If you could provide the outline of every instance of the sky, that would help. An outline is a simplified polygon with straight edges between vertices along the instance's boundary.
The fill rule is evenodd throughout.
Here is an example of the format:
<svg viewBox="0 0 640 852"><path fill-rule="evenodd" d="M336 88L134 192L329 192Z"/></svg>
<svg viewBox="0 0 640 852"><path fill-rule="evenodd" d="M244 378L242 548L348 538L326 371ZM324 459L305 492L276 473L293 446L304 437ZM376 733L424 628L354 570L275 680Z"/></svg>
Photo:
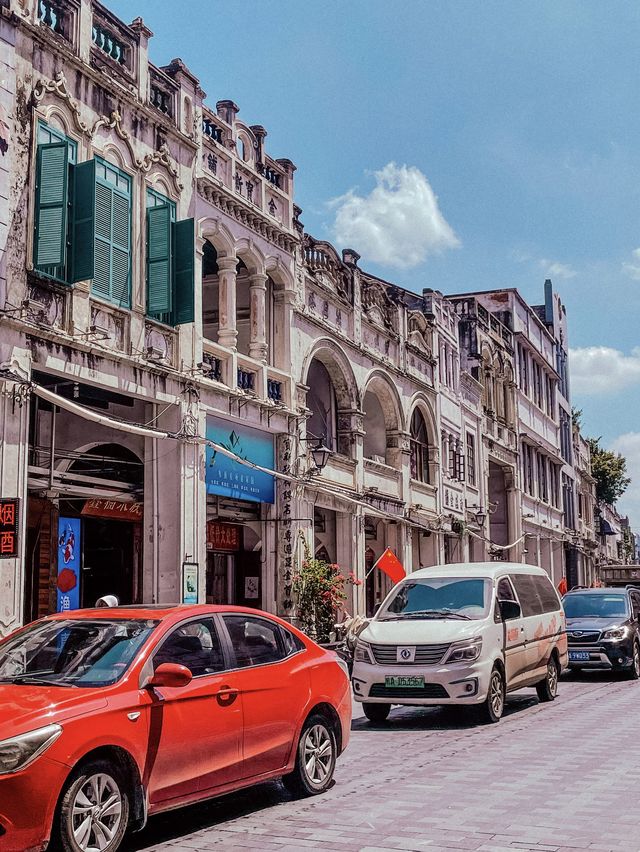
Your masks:
<svg viewBox="0 0 640 852"><path fill-rule="evenodd" d="M640 7L636 0L538 0L533 4L508 0L329 0L185 0L179 7L164 0L109 0L108 6L125 21L140 15L153 32L149 56L159 66L179 56L200 80L210 106L222 98L238 103L241 120L267 128L266 150L273 157L287 157L296 164L295 193L307 233L359 252L361 268L415 291L428 287L447 293L515 286L531 304L543 303L543 280L551 278L568 311L573 405L582 410L583 433L602 438L602 445L625 455L633 483L617 506L640 530L640 337L637 332L640 312Z"/></svg>

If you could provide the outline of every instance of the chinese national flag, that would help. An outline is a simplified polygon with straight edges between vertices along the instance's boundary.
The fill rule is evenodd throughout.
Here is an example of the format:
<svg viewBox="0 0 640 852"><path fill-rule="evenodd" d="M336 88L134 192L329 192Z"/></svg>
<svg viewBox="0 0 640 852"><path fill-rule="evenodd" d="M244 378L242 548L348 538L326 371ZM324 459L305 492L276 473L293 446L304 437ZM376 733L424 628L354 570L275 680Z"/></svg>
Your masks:
<svg viewBox="0 0 640 852"><path fill-rule="evenodd" d="M377 561L374 566L382 571L396 584L407 575L401 563L390 548L386 549Z"/></svg>

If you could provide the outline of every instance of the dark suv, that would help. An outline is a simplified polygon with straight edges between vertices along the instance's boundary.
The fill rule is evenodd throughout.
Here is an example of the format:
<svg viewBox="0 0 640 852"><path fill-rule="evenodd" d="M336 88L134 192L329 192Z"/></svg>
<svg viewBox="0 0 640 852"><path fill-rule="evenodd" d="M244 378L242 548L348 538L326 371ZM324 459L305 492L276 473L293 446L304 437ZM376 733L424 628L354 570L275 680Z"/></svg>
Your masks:
<svg viewBox="0 0 640 852"><path fill-rule="evenodd" d="M586 669L602 669L626 672L633 679L640 679L640 590L629 588L613 588L605 588L573 590L564 596L563 601L566 617L569 659L569 668L573 670Z"/></svg>

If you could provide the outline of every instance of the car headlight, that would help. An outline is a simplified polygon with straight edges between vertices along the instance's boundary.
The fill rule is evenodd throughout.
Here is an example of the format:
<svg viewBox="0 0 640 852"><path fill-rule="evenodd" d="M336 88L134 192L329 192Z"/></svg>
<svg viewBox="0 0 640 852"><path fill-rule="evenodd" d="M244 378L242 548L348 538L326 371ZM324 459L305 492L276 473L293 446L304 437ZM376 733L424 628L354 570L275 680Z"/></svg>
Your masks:
<svg viewBox="0 0 640 852"><path fill-rule="evenodd" d="M371 653L370 645L362 640L358 640L355 648L354 659L355 662L362 662L370 664L374 662Z"/></svg>
<svg viewBox="0 0 640 852"><path fill-rule="evenodd" d="M453 644L445 660L445 663L460 662L471 662L477 660L480 654L482 647L482 638L479 637L473 640L465 642L461 642Z"/></svg>
<svg viewBox="0 0 640 852"><path fill-rule="evenodd" d="M601 638L604 640L610 639L613 640L620 640L626 638L628 634L628 627L621 627L619 628L615 628L604 631Z"/></svg>
<svg viewBox="0 0 640 852"><path fill-rule="evenodd" d="M31 763L51 745L62 733L62 727L56 723L0 742L0 775L14 772L23 769Z"/></svg>

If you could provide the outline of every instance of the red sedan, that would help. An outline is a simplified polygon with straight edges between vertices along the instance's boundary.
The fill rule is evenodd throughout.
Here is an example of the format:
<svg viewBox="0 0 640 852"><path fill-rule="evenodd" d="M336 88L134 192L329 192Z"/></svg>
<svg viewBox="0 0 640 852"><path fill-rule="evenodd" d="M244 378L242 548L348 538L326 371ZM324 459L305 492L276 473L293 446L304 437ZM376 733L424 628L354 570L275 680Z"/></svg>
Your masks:
<svg viewBox="0 0 640 852"><path fill-rule="evenodd" d="M199 606L101 608L51 616L29 625L0 642L0 849L7 852L44 849L51 837L69 852L116 852L127 829L139 830L150 815L278 777L297 795L321 794L331 783L337 758L347 745L351 719L350 689L345 664L292 626L274 616L241 607Z"/></svg>

